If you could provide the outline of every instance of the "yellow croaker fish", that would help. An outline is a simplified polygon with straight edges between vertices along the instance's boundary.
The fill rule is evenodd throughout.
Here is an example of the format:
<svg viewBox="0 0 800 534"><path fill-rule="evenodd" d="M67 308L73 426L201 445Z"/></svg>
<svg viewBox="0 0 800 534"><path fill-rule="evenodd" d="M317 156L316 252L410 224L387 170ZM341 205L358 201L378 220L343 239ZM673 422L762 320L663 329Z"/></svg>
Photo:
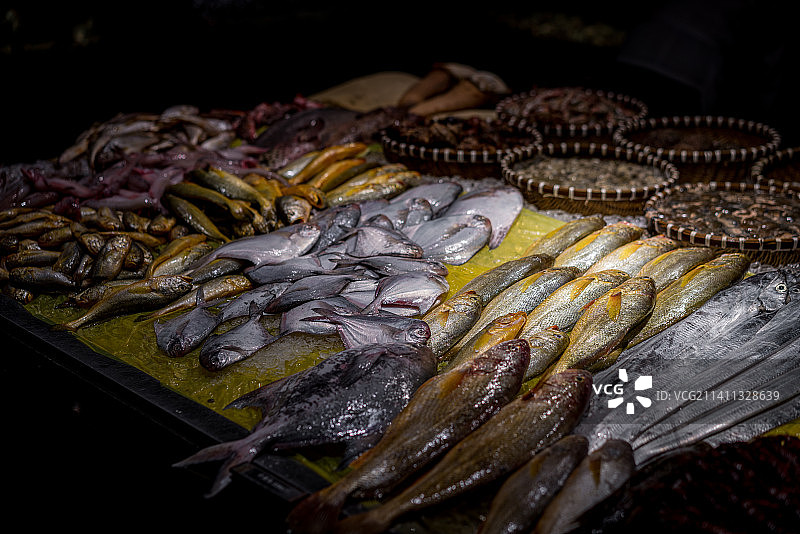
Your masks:
<svg viewBox="0 0 800 534"><path fill-rule="evenodd" d="M639 332L626 346L631 347L658 333L692 313L716 293L742 278L749 268L750 260L744 253L726 253L694 268L659 292L655 304L652 314Z"/></svg>
<svg viewBox="0 0 800 534"><path fill-rule="evenodd" d="M493 346L508 340L515 339L525 322L526 316L524 311L509 313L499 317L487 325L469 340L448 360L450 353L445 354L444 361L448 362L442 370L446 371L462 363L478 356Z"/></svg>
<svg viewBox="0 0 800 534"><path fill-rule="evenodd" d="M678 248L664 253L651 260L640 269L636 276L647 276L654 280L658 293L668 285L699 265L711 260L716 254L712 248L701 246Z"/></svg>
<svg viewBox="0 0 800 534"><path fill-rule="evenodd" d="M527 381L542 374L553 362L561 356L568 346L570 341L570 337L568 333L560 331L555 328L551 328L544 330L540 330L527 336L524 340L528 342L530 349L530 355L528 368L525 373L524 380Z"/></svg>
<svg viewBox="0 0 800 534"><path fill-rule="evenodd" d="M546 254L555 258L567 248L588 235L604 227L606 223L601 216L592 216L577 219L566 223L551 231L535 241L525 251L524 255L539 254Z"/></svg>
<svg viewBox="0 0 800 534"><path fill-rule="evenodd" d="M305 182L326 168L333 163L342 159L354 157L367 149L367 145L362 142L354 142L328 147L323 149L295 174L287 180L291 186Z"/></svg>
<svg viewBox="0 0 800 534"><path fill-rule="evenodd" d="M526 338L540 330L554 327L562 331L567 331L571 330L587 306L599 297L630 278L626 272L614 269L610 269L590 274L586 274L571 281L558 288L535 308L528 313L525 325L518 337Z"/></svg>
<svg viewBox="0 0 800 534"><path fill-rule="evenodd" d="M537 272L514 283L502 291L485 306L480 318L469 332L452 349L454 353L458 351L475 335L490 323L502 315L518 311L529 312L541 303L544 299L558 288L577 277L579 273L575 267L563 267L559 268L548 268Z"/></svg>
<svg viewBox="0 0 800 534"><path fill-rule="evenodd" d="M630 276L635 276L646 263L664 253L679 247L679 243L675 240L662 235L658 235L643 239L639 239L621 246L606 255L600 259L586 271L587 274L608 269L616 269L624 271Z"/></svg>
<svg viewBox="0 0 800 534"><path fill-rule="evenodd" d="M640 238L645 229L624 221L620 221L606 226L590 234L571 245L555 258L553 267L564 267L569 266L576 267L582 275L593 265L604 256L619 247Z"/></svg>
<svg viewBox="0 0 800 534"><path fill-rule="evenodd" d="M422 318L428 325L430 330L430 336L427 343L439 361L443 356L475 323L480 318L482 307L480 296L474 292L470 291L449 298L426 313Z"/></svg>
<svg viewBox="0 0 800 534"><path fill-rule="evenodd" d="M365 158L348 158L334 162L311 178L305 183L326 192L340 185L357 174L378 165L377 161L368 163Z"/></svg>
<svg viewBox="0 0 800 534"><path fill-rule="evenodd" d="M545 254L532 254L520 258L509 260L474 277L459 289L457 293L473 291L481 297L482 305L485 306L501 292L514 283L541 270L552 266L553 257Z"/></svg>
<svg viewBox="0 0 800 534"><path fill-rule="evenodd" d="M328 206L338 206L368 200L391 197L405 190L419 180L420 172L408 170L380 175L363 184L350 187L346 184L335 189L326 195Z"/></svg>
<svg viewBox="0 0 800 534"><path fill-rule="evenodd" d="M320 152L320 150L312 150L296 158L288 163L277 171L277 173L286 178L292 178L313 160Z"/></svg>
<svg viewBox="0 0 800 534"><path fill-rule="evenodd" d="M635 277L624 282L595 300L587 307L570 332L570 343L556 363L546 371L544 376L551 376L569 368L585 369L595 371L611 363L606 359L623 341L631 330L647 318L652 311L656 300L655 286L651 278Z"/></svg>

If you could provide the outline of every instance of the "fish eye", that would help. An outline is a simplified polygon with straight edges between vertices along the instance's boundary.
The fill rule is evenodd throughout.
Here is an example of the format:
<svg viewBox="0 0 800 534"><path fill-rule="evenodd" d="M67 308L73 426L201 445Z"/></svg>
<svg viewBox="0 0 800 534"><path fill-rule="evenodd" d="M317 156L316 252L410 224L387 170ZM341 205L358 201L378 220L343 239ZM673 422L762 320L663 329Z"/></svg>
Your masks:
<svg viewBox="0 0 800 534"><path fill-rule="evenodd" d="M780 283L775 286L776 291L781 292L785 292L787 291L787 287L785 283Z"/></svg>
<svg viewBox="0 0 800 534"><path fill-rule="evenodd" d="M791 290L792 293L800 293L800 286L793 286Z"/></svg>

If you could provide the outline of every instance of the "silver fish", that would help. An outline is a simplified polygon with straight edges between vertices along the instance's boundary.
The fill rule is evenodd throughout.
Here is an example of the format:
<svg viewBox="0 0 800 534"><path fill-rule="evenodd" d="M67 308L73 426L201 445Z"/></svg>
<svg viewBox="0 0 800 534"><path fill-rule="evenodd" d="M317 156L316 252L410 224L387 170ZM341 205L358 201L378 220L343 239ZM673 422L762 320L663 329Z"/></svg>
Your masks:
<svg viewBox="0 0 800 534"><path fill-rule="evenodd" d="M319 237L321 228L313 224L307 223L283 227L269 233L238 239L229 243L225 243L190 266L189 269L197 270L217 259L222 258L237 259L249 261L256 268L263 265L279 263L288 259L305 254L312 247Z"/></svg>
<svg viewBox="0 0 800 534"><path fill-rule="evenodd" d="M463 188L460 184L450 181L444 181L435 183L417 185L392 198L391 202L396 204L403 203L410 199L423 199L427 201L432 209L434 217L439 217L459 196L462 192Z"/></svg>
<svg viewBox="0 0 800 534"><path fill-rule="evenodd" d="M207 309L214 304L204 301L202 286L196 297L196 307L164 322L154 321L153 325L155 330L157 346L170 357L179 357L184 356L201 345L204 340L212 333L219 323L218 316Z"/></svg>
<svg viewBox="0 0 800 534"><path fill-rule="evenodd" d="M443 216L451 216L461 214L477 214L486 217L491 223L491 234L488 244L489 249L493 249L500 245L505 238L514 222L522 211L524 200L518 188L507 186L497 186L484 189L475 189L460 196L448 207Z"/></svg>
<svg viewBox="0 0 800 534"><path fill-rule="evenodd" d="M238 326L219 334L213 334L205 340L200 350L199 361L204 368L210 371L219 371L235 363L243 360L251 356L259 349L270 343L275 338L267 331L262 322L263 313L257 302L251 300L248 320Z"/></svg>
<svg viewBox="0 0 800 534"><path fill-rule="evenodd" d="M388 343L407 343L417 345L425 345L431 335L430 329L425 321L384 312L377 314L368 315L359 313L341 314L330 309L318 307L312 310L318 315L305 318L304 321L327 322L334 325L345 348L348 349L367 344Z"/></svg>
<svg viewBox="0 0 800 534"><path fill-rule="evenodd" d="M342 239L346 242L345 252L349 255L356 257L369 257L383 255L392 255L416 258L423 258L423 248L418 244L410 239L403 233L380 226L361 226L352 231L348 236Z"/></svg>
<svg viewBox="0 0 800 534"><path fill-rule="evenodd" d="M382 311L388 311L406 316L423 315L440 302L449 291L449 285L445 277L425 272L413 272L385 277L379 281L373 301L363 309L363 313L378 313Z"/></svg>
<svg viewBox="0 0 800 534"><path fill-rule="evenodd" d="M289 282L273 282L257 286L235 295L233 299L219 307L219 320L221 324L235 318L244 317L250 315L250 307L252 302L256 303L259 309L263 310L269 304L286 290L292 284Z"/></svg>
<svg viewBox="0 0 800 534"><path fill-rule="evenodd" d="M422 248L424 257L431 258L454 265L462 265L468 261L489 242L492 231L491 221L486 217L479 214L456 214L433 219L404 229L407 235Z"/></svg>
<svg viewBox="0 0 800 534"><path fill-rule="evenodd" d="M337 295L351 282L365 277L353 274L332 274L330 275L313 275L307 276L293 283L285 289L266 306L264 312L268 314L282 313L304 302Z"/></svg>
<svg viewBox="0 0 800 534"><path fill-rule="evenodd" d="M341 315L359 313L363 308L340 295L314 300L296 306L282 313L280 321L279 332L281 336L296 332L300 332L317 335L336 334L338 329L334 323L305 319L320 316L319 309L327 309Z"/></svg>
<svg viewBox="0 0 800 534"><path fill-rule="evenodd" d="M344 254L340 254L332 258L338 268L340 266L352 267L358 265L364 266L381 276L386 276L419 271L428 272L442 276L446 276L449 272L446 266L441 261L425 258L411 258L399 256L374 256L363 258L350 257Z"/></svg>
<svg viewBox="0 0 800 534"><path fill-rule="evenodd" d="M295 282L307 276L323 274L334 274L333 270L323 265L319 256L310 254L305 254L300 256L294 257L278 263L272 263L260 266L256 268L245 268L244 273L254 284L261 285L279 282Z"/></svg>

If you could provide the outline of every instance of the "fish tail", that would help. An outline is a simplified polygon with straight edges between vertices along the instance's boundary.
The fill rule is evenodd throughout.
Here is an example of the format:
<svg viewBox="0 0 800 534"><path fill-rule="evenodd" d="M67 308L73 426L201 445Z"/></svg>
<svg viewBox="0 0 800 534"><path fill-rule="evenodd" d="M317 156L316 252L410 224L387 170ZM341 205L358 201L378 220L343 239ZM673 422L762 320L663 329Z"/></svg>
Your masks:
<svg viewBox="0 0 800 534"><path fill-rule="evenodd" d="M251 435L246 438L230 442L225 442L207 447L181 461L175 463L172 467L185 467L201 463L216 461L224 461L210 489L205 496L211 498L227 486L232 481L231 470L234 466L247 462L260 452L261 448L253 446Z"/></svg>
<svg viewBox="0 0 800 534"><path fill-rule="evenodd" d="M338 521L341 510L347 497L347 492L337 490L336 483L312 494L298 504L289 514L286 520L293 533L300 534L321 534L333 531L335 525Z"/></svg>

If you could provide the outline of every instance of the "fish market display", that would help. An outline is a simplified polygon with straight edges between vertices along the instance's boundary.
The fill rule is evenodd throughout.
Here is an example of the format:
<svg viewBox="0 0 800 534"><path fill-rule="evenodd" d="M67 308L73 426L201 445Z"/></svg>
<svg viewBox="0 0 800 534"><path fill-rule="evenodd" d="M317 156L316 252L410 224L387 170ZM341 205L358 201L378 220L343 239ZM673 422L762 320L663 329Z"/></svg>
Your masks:
<svg viewBox="0 0 800 534"><path fill-rule="evenodd" d="M592 216L590 217L583 217L566 222L533 242L525 251L525 255L541 254L545 254L555 258L567 248L592 233L599 230L605 226L605 222L601 216Z"/></svg>
<svg viewBox="0 0 800 534"><path fill-rule="evenodd" d="M212 495L223 489L230 481L230 469L264 452L328 444L345 445L345 458L354 458L376 442L389 424L408 403L414 392L437 371L435 359L427 347L402 344L367 345L343 351L326 359L320 364L257 389L231 403L231 408L256 407L262 409L263 419L248 436L238 441L226 442L206 448L177 464L182 466L211 461L222 461L223 465L210 491ZM330 420L338 420L339 424L331 427Z"/></svg>
<svg viewBox="0 0 800 534"><path fill-rule="evenodd" d="M521 192L516 188L508 186L499 186L495 187L473 190L460 196L447 208L445 215L449 216L461 214L479 214L489 219L491 226L491 233L488 245L490 249L496 248L504 239L523 207L524 202Z"/></svg>
<svg viewBox="0 0 800 534"><path fill-rule="evenodd" d="M480 426L461 440L443 456L439 462L403 490L385 502L363 513L347 517L337 525L335 532L349 532L376 533L383 532L401 515L425 508L452 498L476 487L492 482L516 470L540 451L570 432L585 410L591 390L591 376L587 371L571 369L540 382L531 390L507 404Z"/></svg>
<svg viewBox="0 0 800 534"><path fill-rule="evenodd" d="M296 532L327 532L338 519L339 512L346 499L354 493L362 498L383 496L400 483L423 469L493 416L503 406L509 403L520 389L523 374L528 362L527 344L519 340L511 340L498 345L468 362L436 376L421 386L413 396L406 407L389 426L382 439L372 448L349 465L354 469L338 481L308 498L293 511L288 521Z"/></svg>

